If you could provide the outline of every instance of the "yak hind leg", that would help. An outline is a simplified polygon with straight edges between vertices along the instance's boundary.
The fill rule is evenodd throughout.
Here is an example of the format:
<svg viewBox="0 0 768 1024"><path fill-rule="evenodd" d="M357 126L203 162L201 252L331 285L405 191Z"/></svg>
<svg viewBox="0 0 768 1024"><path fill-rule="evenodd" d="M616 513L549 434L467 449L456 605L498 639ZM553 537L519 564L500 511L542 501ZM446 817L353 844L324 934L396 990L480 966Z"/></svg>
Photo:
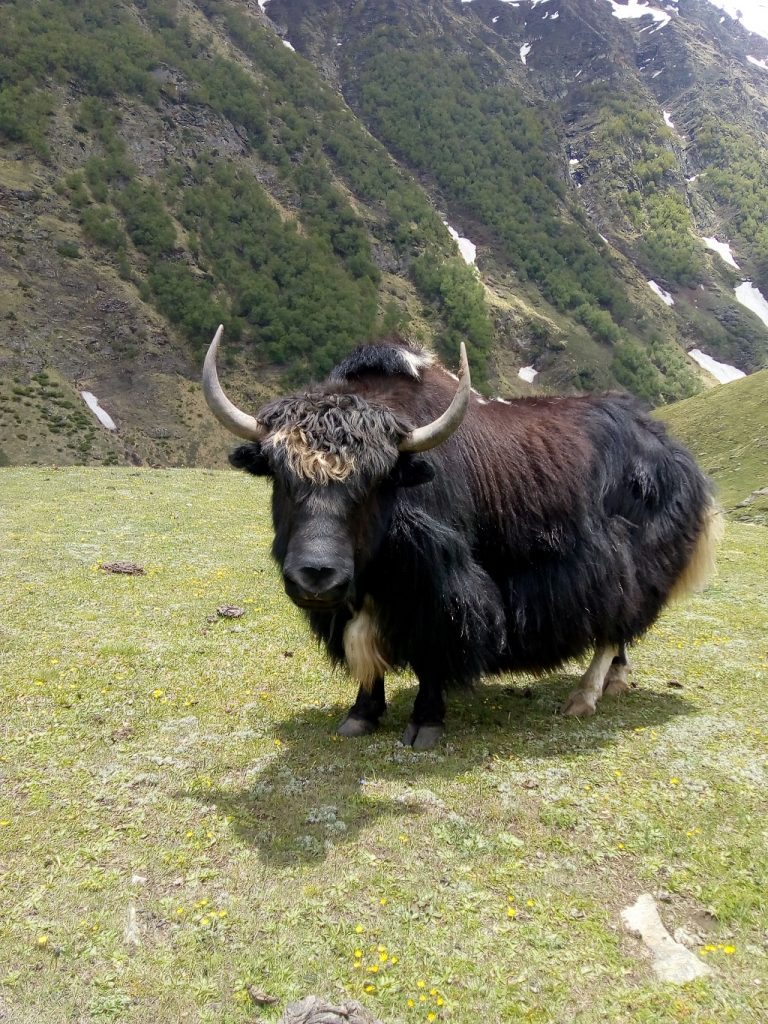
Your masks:
<svg viewBox="0 0 768 1024"><path fill-rule="evenodd" d="M595 713L597 703L603 693L606 676L619 649L616 645L609 645L598 647L588 668L577 687L568 697L562 709L562 714L566 716L579 717L588 717Z"/></svg>
<svg viewBox="0 0 768 1024"><path fill-rule="evenodd" d="M441 684L420 678L418 691L410 721L402 734L401 741L403 745L410 746L417 751L426 751L436 746L444 733L445 703Z"/></svg>
<svg viewBox="0 0 768 1024"><path fill-rule="evenodd" d="M604 680L603 696L616 696L628 693L631 689L629 678L631 667L626 652L626 647L623 642L619 648L619 652L613 659Z"/></svg>
<svg viewBox="0 0 768 1024"><path fill-rule="evenodd" d="M385 686L383 676L374 679L370 687L360 685L355 703L350 709L344 721L338 726L337 733L345 737L356 737L370 734L378 728L379 721L386 710Z"/></svg>

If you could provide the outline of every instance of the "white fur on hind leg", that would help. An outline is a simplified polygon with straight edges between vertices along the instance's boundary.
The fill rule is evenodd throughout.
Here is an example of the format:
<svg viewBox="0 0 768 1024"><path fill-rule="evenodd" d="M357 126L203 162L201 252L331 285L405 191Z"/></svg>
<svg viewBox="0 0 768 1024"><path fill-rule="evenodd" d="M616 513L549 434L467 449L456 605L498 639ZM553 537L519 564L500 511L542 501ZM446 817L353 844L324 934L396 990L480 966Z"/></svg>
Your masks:
<svg viewBox="0 0 768 1024"><path fill-rule="evenodd" d="M562 709L562 715L574 717L588 717L595 713L597 703L602 695L606 675L618 650L617 646L611 645L597 649L589 666L578 686L568 697Z"/></svg>

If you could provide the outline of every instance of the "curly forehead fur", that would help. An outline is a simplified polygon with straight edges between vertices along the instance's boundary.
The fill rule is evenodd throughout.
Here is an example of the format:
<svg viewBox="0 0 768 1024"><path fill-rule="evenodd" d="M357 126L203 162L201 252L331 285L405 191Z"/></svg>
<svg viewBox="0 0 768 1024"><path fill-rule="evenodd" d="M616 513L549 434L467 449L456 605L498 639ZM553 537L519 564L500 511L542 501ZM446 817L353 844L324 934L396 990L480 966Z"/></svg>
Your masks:
<svg viewBox="0 0 768 1024"><path fill-rule="evenodd" d="M317 391L278 399L261 409L257 418L269 431L262 447L272 449L279 465L298 476L320 484L345 480L353 475L374 478L383 476L391 470L397 460L399 443L408 431L391 410L368 402L356 395Z"/></svg>

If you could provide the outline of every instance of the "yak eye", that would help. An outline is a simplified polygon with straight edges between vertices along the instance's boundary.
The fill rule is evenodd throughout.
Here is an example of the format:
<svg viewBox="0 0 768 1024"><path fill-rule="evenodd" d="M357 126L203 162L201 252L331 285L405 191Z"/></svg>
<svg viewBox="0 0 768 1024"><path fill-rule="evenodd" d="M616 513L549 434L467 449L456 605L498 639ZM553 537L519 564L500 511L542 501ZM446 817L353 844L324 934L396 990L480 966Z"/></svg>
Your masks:
<svg viewBox="0 0 768 1024"><path fill-rule="evenodd" d="M405 487L417 486L431 481L435 475L435 471L431 462L427 459L417 455L401 454L390 477L396 486Z"/></svg>
<svg viewBox="0 0 768 1024"><path fill-rule="evenodd" d="M256 442L239 446L229 455L229 462L235 468L244 470L254 475L261 476L271 475L271 468L260 443Z"/></svg>

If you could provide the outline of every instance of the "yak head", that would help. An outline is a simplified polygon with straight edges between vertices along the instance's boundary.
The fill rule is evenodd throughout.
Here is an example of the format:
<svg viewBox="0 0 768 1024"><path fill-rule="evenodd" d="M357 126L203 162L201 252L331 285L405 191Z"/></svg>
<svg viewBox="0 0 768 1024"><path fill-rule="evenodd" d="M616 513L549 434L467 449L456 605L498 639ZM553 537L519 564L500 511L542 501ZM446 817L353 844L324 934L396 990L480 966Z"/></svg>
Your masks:
<svg viewBox="0 0 768 1024"><path fill-rule="evenodd" d="M348 381L334 383L268 403L254 417L239 410L223 393L216 370L216 357L222 331L220 326L206 356L203 378L204 394L213 413L230 431L250 442L237 448L229 458L233 465L254 474L273 478L272 512L275 535L272 552L281 569L287 594L301 608L330 611L356 602L356 583L378 549L389 525L398 489L421 484L432 478L432 465L418 454L441 444L459 427L469 402L470 380L465 351L461 346L461 376L451 405L436 421L414 429L386 405L362 398Z"/></svg>

